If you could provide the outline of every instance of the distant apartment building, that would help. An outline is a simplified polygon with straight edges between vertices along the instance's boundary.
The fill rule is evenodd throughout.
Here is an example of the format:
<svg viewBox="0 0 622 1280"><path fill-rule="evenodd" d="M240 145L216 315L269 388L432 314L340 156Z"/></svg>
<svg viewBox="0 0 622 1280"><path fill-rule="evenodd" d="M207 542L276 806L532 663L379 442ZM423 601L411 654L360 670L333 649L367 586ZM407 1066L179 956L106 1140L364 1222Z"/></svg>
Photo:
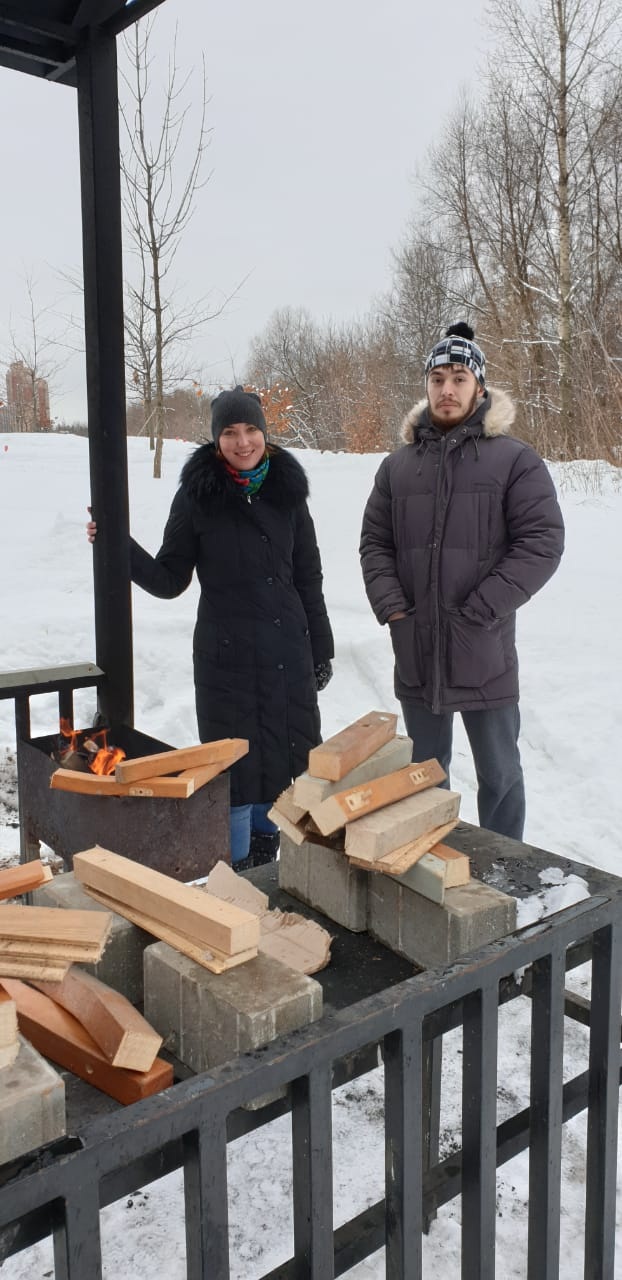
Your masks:
<svg viewBox="0 0 622 1280"><path fill-rule="evenodd" d="M49 391L47 381L43 378L33 378L32 373L22 361L16 361L10 365L6 376L7 398L5 420L7 424L5 430L20 431L51 430Z"/></svg>

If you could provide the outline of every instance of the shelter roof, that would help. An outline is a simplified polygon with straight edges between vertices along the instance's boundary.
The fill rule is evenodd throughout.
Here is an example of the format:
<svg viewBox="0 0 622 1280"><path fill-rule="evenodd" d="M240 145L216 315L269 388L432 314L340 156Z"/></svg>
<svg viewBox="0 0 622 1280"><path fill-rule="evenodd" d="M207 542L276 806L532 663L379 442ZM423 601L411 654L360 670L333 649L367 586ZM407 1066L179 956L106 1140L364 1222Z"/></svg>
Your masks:
<svg viewBox="0 0 622 1280"><path fill-rule="evenodd" d="M74 85L76 81L75 58L76 49L90 28L96 28L108 34L117 34L160 4L163 0L9 0L0 0L0 65L60 83Z"/></svg>

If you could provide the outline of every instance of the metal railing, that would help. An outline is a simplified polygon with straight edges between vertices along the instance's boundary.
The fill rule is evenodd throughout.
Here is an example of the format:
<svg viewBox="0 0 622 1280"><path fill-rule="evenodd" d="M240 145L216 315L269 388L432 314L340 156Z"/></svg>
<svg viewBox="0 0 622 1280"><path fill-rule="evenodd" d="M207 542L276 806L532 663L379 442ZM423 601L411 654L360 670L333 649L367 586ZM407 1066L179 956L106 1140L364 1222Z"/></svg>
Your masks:
<svg viewBox="0 0 622 1280"><path fill-rule="evenodd" d="M559 1275L562 1128L565 1121L587 1108L585 1248L585 1280L614 1280L617 1116L620 1079L620 1005L622 974L622 882L612 879L612 889L493 944L445 970L427 971L249 1055L87 1126L78 1138L44 1148L32 1165L24 1159L0 1188L0 1259L38 1239L53 1235L56 1280L99 1280L102 1274L100 1208L176 1168L183 1168L188 1280L227 1280L230 1273L227 1189L227 1141L291 1107L294 1255L262 1280L330 1280L385 1245L387 1278L415 1280L422 1276L422 1235L427 1217L453 1197L462 1195L462 1280L492 1280L495 1275L496 1168L529 1147L528 1280L552 1280ZM335 1064L373 1044L382 1046L384 1061L385 1199L334 1230L333 1224L331 1097ZM462 1027L462 1146L445 1160L425 1170L424 1060L431 1043L458 1025ZM526 1109L497 1126L498 1005L526 991L531 997L530 1103ZM591 1007L580 1015L590 1025L588 1070L564 1083L563 1062L566 970L591 957ZM254 1113L242 1110L246 1104L286 1086L287 1101Z"/></svg>

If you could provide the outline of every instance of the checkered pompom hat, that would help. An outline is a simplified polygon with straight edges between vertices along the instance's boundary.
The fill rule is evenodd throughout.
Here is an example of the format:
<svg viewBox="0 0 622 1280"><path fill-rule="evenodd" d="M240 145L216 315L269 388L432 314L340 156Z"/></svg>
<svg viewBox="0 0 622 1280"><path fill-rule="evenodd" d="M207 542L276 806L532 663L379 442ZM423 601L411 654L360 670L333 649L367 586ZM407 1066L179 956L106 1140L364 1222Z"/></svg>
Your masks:
<svg viewBox="0 0 622 1280"><path fill-rule="evenodd" d="M464 365L472 371L481 387L485 387L486 364L484 354L474 340L474 330L462 321L448 328L444 338L433 347L426 360L425 367L425 377L427 378L431 370L437 367L458 364Z"/></svg>

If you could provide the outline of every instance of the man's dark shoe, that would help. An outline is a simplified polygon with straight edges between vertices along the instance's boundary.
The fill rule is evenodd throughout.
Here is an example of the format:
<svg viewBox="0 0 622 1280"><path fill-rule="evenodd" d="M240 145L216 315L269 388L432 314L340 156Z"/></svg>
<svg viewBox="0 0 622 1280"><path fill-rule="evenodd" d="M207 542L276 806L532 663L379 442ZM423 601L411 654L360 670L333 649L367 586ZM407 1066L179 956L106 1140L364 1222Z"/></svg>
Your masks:
<svg viewBox="0 0 622 1280"><path fill-rule="evenodd" d="M258 867L275 861L279 850L280 840L280 832L270 833L272 834L251 833L250 848L250 852L249 856L253 866Z"/></svg>

